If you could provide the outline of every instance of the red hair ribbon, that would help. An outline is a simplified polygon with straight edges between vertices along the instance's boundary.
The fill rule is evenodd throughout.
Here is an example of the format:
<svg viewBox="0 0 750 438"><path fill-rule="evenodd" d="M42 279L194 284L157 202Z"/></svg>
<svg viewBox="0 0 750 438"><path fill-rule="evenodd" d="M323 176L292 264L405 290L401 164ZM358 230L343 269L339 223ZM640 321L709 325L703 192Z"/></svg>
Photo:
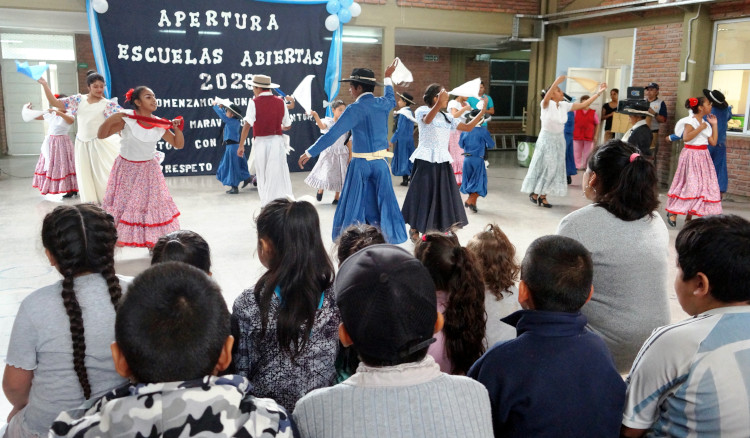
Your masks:
<svg viewBox="0 0 750 438"><path fill-rule="evenodd" d="M423 242L426 242L427 240L427 236L425 235L423 235L421 239L422 239Z"/></svg>
<svg viewBox="0 0 750 438"><path fill-rule="evenodd" d="M632 163L636 158L640 156L640 154L638 153L632 153L630 156L629 162L631 162Z"/></svg>
<svg viewBox="0 0 750 438"><path fill-rule="evenodd" d="M60 94L54 94L54 96L57 100L58 98L59 100Z"/></svg>
<svg viewBox="0 0 750 438"><path fill-rule="evenodd" d="M132 93L133 95L134 89L132 88L125 93L125 97L126 101L131 101Z"/></svg>
<svg viewBox="0 0 750 438"><path fill-rule="evenodd" d="M692 107L694 107L698 105L698 99L694 97L690 97L692 98L689 98L689 105Z"/></svg>

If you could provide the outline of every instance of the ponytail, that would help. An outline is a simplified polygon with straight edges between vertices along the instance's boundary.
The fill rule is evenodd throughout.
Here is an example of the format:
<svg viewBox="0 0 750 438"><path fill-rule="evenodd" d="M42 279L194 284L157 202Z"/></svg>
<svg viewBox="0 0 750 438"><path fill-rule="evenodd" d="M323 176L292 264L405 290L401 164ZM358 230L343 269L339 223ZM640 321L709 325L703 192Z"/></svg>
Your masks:
<svg viewBox="0 0 750 438"><path fill-rule="evenodd" d="M652 162L640 155L637 148L619 140L612 140L597 149L589 158L588 166L597 175L597 183L595 187L597 191L596 203L623 221L635 221L647 215L652 216L659 204L658 198L656 170Z"/></svg>
<svg viewBox="0 0 750 438"><path fill-rule="evenodd" d="M448 293L448 301L443 315L445 320L443 330L446 353L453 366L451 374L466 374L471 366L485 351L484 341L487 317L484 306L484 287L480 273L475 267L476 263L471 253L461 246L453 233L443 234L436 231L424 235L415 248L415 255L428 269L437 289Z"/></svg>

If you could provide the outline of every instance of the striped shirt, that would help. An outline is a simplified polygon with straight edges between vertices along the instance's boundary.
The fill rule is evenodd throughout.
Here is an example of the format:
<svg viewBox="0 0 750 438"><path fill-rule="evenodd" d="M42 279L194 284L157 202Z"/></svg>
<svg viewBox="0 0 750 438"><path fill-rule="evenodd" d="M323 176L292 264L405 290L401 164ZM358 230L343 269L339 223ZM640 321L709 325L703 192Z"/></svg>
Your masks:
<svg viewBox="0 0 750 438"><path fill-rule="evenodd" d="M628 381L627 399L622 422L627 427L638 429L650 429L646 436L651 437L675 436L682 437L714 436L729 437L747 437L750 430L750 329L750 306L730 306L711 310L687 320L657 329L645 343L635 360Z"/></svg>
<svg viewBox="0 0 750 438"><path fill-rule="evenodd" d="M390 367L374 368L361 363L354 375L342 383L329 388L314 390L298 401L292 417L298 426L302 438L340 438L349 437L372 438L388 437L431 438L451 437L474 438L488 438L493 436L489 395L483 385L466 377L448 375L441 372L433 358L428 355L421 362L409 363Z"/></svg>

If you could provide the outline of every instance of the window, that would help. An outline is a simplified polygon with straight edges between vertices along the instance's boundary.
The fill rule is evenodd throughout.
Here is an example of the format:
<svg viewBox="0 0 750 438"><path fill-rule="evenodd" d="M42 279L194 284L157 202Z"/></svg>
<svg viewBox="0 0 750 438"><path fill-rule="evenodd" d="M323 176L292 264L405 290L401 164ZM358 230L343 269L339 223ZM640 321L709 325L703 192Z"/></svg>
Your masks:
<svg viewBox="0 0 750 438"><path fill-rule="evenodd" d="M2 48L3 59L34 60L59 61L75 61L75 44L73 35L23 34L2 33L0 36L0 44Z"/></svg>
<svg viewBox="0 0 750 438"><path fill-rule="evenodd" d="M520 120L527 100L528 92L529 61L525 60L492 60L490 67L490 84L489 95L492 97L495 109L493 119L512 120Z"/></svg>
<svg viewBox="0 0 750 438"><path fill-rule="evenodd" d="M750 20L735 20L719 21L715 23L713 51L711 59L710 88L719 90L724 94L727 101L733 108L732 120L729 124L728 132L750 134L747 122L750 108L748 107L750 90Z"/></svg>

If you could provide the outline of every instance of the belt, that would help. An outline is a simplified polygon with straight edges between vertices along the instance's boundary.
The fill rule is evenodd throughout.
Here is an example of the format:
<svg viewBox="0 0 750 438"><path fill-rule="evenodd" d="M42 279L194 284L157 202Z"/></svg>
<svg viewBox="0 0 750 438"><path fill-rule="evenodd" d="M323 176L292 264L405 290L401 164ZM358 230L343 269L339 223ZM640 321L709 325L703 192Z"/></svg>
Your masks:
<svg viewBox="0 0 750 438"><path fill-rule="evenodd" d="M226 145L239 144L239 142L234 140L230 140L232 139L228 140L225 140L223 143L223 145Z"/></svg>
<svg viewBox="0 0 750 438"><path fill-rule="evenodd" d="M707 150L707 145L691 145L685 144L684 147L688 149L701 150Z"/></svg>
<svg viewBox="0 0 750 438"><path fill-rule="evenodd" d="M383 149L375 152L365 153L355 152L351 153L353 158L360 158L369 161L393 157L393 153L386 150L387 149Z"/></svg>
<svg viewBox="0 0 750 438"><path fill-rule="evenodd" d="M652 129L651 132L654 133L658 133L659 131L659 129Z"/></svg>

